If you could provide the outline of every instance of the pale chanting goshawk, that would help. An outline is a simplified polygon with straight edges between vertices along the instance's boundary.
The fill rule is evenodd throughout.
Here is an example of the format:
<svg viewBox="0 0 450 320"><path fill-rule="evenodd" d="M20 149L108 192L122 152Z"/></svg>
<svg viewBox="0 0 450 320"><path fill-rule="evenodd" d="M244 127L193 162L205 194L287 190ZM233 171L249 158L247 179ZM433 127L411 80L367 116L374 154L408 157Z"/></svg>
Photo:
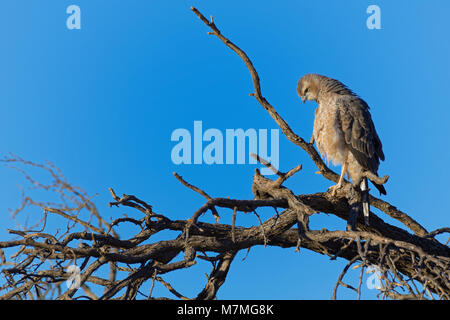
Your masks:
<svg viewBox="0 0 450 320"><path fill-rule="evenodd" d="M338 80L317 74L307 74L298 80L297 92L303 102L310 100L316 101L319 105L315 111L315 118L311 143L315 142L322 157L326 160L331 160L334 165L342 165L341 174L337 185L332 187L333 196L337 189L341 187L345 173L349 177L354 185L358 185L363 193L363 210L366 223L368 225L369 209L367 176L382 194L387 194L384 186L372 180L379 180L377 171L381 160L385 160L381 142L373 123L368 104Z"/></svg>

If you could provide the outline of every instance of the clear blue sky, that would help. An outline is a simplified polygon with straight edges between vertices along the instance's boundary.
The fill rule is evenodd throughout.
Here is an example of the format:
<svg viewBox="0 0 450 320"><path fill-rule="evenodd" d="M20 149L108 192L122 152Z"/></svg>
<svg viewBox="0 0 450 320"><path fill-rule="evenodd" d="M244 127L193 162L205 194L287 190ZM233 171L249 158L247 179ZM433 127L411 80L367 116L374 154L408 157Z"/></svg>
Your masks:
<svg viewBox="0 0 450 320"><path fill-rule="evenodd" d="M205 33L210 30L188 9L192 4L208 17L212 15L222 32L248 53L260 75L263 94L297 133L308 140L312 131L314 103L301 104L296 92L296 82L303 74L313 72L340 79L369 103L374 121L384 146L386 161L380 166L380 174L390 174L386 199L431 230L449 225L448 211L442 203L450 196L449 150L450 90L450 45L448 18L450 3L445 0L423 1L331 1L229 1L47 0L43 1L3 0L0 4L0 109L0 154L4 157L9 151L35 162L53 161L74 185L82 186L91 194L99 193L95 201L105 218L140 214L129 210L108 208L109 194L107 188L112 186L119 193L135 194L153 205L154 210L174 219L187 219L205 200L182 185L172 176L173 170L214 197L251 198L251 180L255 165L174 165L170 156L174 143L169 138L176 128L193 129L193 122L201 119L204 128L277 129L275 123L249 94L253 88L247 69L239 58L216 38ZM217 295L221 299L330 299L335 281L345 263L304 250L299 254L290 249L254 247L245 261L243 251L233 264L227 281ZM280 134L280 169L285 171L301 163L304 169L286 184L298 193L312 193L326 190L332 183L313 173L317 170L305 153ZM5 228L14 228L7 209L18 207L20 200L20 185L26 185L21 175L7 167L0 167L0 239L7 239ZM190 297L202 288L208 264L200 264L190 269L167 277L179 291ZM346 223L332 216L318 215L312 218L312 228L343 229ZM66 9L71 3L81 7L82 30L68 30ZM381 7L381 30L368 30L366 9L371 3ZM237 223L258 223L254 217L238 216ZM365 288L363 298L375 298L374 292ZM341 288L340 298L355 298ZM224 222L230 222L230 211L222 212ZM380 218L398 225L381 212ZM273 213L260 212L264 219ZM168 295L159 285L155 290Z"/></svg>

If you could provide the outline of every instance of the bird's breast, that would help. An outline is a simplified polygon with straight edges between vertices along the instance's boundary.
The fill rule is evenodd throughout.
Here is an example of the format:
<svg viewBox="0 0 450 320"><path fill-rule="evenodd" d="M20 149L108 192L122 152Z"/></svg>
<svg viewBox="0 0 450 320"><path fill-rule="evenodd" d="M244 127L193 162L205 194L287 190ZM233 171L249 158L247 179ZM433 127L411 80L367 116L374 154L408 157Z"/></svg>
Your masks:
<svg viewBox="0 0 450 320"><path fill-rule="evenodd" d="M336 105L331 103L320 103L315 113L315 118L314 122L313 135L320 153L327 161L332 161L334 165L343 164L346 158L348 150L343 133L340 127L337 114L338 111Z"/></svg>

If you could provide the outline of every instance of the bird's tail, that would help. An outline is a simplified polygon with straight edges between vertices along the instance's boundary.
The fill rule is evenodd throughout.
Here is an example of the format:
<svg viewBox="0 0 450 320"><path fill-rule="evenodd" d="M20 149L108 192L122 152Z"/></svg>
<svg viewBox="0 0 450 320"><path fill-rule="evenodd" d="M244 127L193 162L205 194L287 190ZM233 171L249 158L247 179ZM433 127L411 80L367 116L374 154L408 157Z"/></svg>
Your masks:
<svg viewBox="0 0 450 320"><path fill-rule="evenodd" d="M386 195L386 190L384 186L376 183L372 181L371 181L375 187L379 190L380 194Z"/></svg>
<svg viewBox="0 0 450 320"><path fill-rule="evenodd" d="M369 195L368 180L369 179L365 178L361 181L360 188L362 192L362 204L364 217L365 223L368 227L369 225L369 216L370 210Z"/></svg>

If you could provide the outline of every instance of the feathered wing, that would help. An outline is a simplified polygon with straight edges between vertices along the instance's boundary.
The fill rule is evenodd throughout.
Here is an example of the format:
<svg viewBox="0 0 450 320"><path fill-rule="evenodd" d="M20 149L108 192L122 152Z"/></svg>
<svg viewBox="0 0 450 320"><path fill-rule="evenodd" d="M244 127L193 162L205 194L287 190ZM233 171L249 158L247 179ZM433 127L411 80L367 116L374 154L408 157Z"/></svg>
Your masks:
<svg viewBox="0 0 450 320"><path fill-rule="evenodd" d="M346 143L355 158L364 169L376 174L379 166L380 158L383 162L385 158L382 148L382 144L378 136L369 111L369 107L366 102L357 96L351 95L344 95L337 100L338 112L339 119ZM377 184L372 182L382 194L386 194L385 186Z"/></svg>

